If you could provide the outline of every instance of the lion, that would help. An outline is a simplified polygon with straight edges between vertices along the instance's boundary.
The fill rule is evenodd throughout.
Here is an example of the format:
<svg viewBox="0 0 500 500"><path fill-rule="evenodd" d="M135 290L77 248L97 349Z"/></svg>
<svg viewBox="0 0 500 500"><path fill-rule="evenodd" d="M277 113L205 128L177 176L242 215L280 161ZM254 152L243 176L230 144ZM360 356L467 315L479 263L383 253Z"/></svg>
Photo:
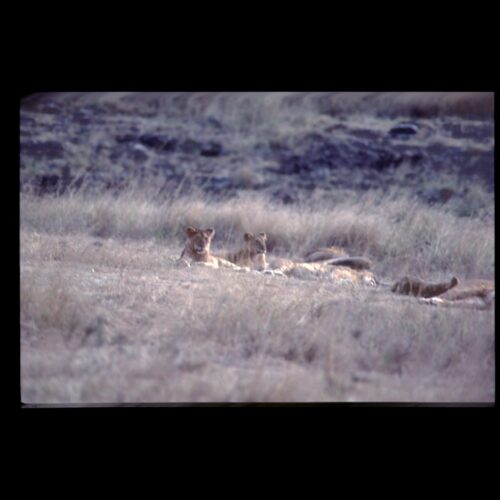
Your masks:
<svg viewBox="0 0 500 500"><path fill-rule="evenodd" d="M282 273L286 276L304 279L326 279L345 284L362 284L375 286L376 282L373 273L367 270L368 261L360 257L342 257L344 258L320 262L303 262L280 258L271 259L269 264L273 267L274 270Z"/></svg>
<svg viewBox="0 0 500 500"><path fill-rule="evenodd" d="M189 225L185 230L188 238L180 256L177 262L188 267L193 263L216 268L223 267L228 267L237 270L243 270L245 269L232 263L222 258L211 255L210 250L211 243L216 231L212 228L202 230Z"/></svg>
<svg viewBox="0 0 500 500"><path fill-rule="evenodd" d="M347 257L348 253L342 248L337 246L332 246L328 247L320 247L308 252L304 256L304 261L308 263L323 261L341 257Z"/></svg>
<svg viewBox="0 0 500 500"><path fill-rule="evenodd" d="M235 264L248 267L259 271L263 271L267 269L266 255L267 251L266 243L267 237L266 233L262 232L255 235L247 231L244 235L244 242L242 247L239 251L233 252L228 252L222 255L222 258Z"/></svg>
<svg viewBox="0 0 500 500"><path fill-rule="evenodd" d="M450 281L447 281L436 283L427 282L417 278L406 276L392 285L391 290L392 292L406 295L412 295L416 297L429 298L438 296L457 286L459 281L456 277L452 277Z"/></svg>
<svg viewBox="0 0 500 500"><path fill-rule="evenodd" d="M360 271L363 270L370 270L372 267L372 262L368 258L362 257L350 256L341 257L332 259L326 262L330 265L349 267L349 268Z"/></svg>
<svg viewBox="0 0 500 500"><path fill-rule="evenodd" d="M317 248L305 254L304 261L306 263L328 262L331 265L335 265L347 267L357 270L369 270L372 266L372 262L368 259L364 257L356 257L350 256L344 248L337 246L332 246L328 247L323 247Z"/></svg>
<svg viewBox="0 0 500 500"><path fill-rule="evenodd" d="M428 299L423 299L427 302L433 305L452 307L463 307L481 309L490 309L494 303L495 297L495 286L494 281L490 280L470 279L459 282L457 286L438 296Z"/></svg>
<svg viewBox="0 0 500 500"><path fill-rule="evenodd" d="M454 306L453 305L470 307L485 308L491 307L495 298L495 288L494 281L490 280L486 280L472 279L460 281L456 277L452 277L449 281L445 281L436 283L429 282L416 278L406 276L392 285L391 292L407 295L412 295L419 298L424 303L434 305Z"/></svg>

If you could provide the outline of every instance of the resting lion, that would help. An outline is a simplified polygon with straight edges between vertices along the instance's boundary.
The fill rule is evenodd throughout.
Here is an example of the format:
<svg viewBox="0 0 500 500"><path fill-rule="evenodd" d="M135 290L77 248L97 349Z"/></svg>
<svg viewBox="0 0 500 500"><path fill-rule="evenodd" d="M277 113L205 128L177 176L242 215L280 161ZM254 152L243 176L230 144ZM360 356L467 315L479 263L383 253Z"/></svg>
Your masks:
<svg viewBox="0 0 500 500"><path fill-rule="evenodd" d="M364 257L355 257L349 256L345 249L337 246L331 246L329 247L320 247L306 253L304 259L304 263L323 263L327 262L331 265L342 266L357 270L367 270L371 269L372 265L371 261Z"/></svg>
<svg viewBox="0 0 500 500"><path fill-rule="evenodd" d="M494 301L495 295L495 288L494 281L473 279L460 281L454 276L448 281L434 283L425 281L417 278L406 276L392 285L391 290L393 292L406 295L412 295L421 298L424 302L435 305L465 305L473 307L490 307Z"/></svg>
<svg viewBox="0 0 500 500"><path fill-rule="evenodd" d="M256 270L263 271L267 268L266 253L267 253L266 242L267 238L266 233L261 232L256 235L248 232L244 234L244 241L243 246L238 252L229 252L222 254L222 258L235 264L248 267Z"/></svg>
<svg viewBox="0 0 500 500"><path fill-rule="evenodd" d="M458 284L458 280L455 276L448 282L433 283L424 281L420 279L407 276L394 283L391 289L392 292L406 295L412 295L418 297L428 298L438 296L457 286Z"/></svg>
<svg viewBox="0 0 500 500"><path fill-rule="evenodd" d="M356 259L363 259L356 257L352 258L346 257L339 259L334 259L330 261L318 262L298 262L293 260L281 258L273 258L269 260L269 265L275 270L288 276L305 279L323 278L341 283L375 285L376 283L373 274L366 269L366 262L363 264Z"/></svg>
<svg viewBox="0 0 500 500"><path fill-rule="evenodd" d="M202 230L189 225L186 229L187 239L185 246L177 263L189 266L194 263L216 268L223 267L229 267L238 270L242 270L242 268L222 258L211 255L210 250L210 245L216 231L212 228Z"/></svg>
<svg viewBox="0 0 500 500"><path fill-rule="evenodd" d="M348 256L347 252L343 248L336 246L331 246L329 247L324 247L316 248L312 251L308 252L304 255L304 261L309 263L322 261L340 257L344 257Z"/></svg>

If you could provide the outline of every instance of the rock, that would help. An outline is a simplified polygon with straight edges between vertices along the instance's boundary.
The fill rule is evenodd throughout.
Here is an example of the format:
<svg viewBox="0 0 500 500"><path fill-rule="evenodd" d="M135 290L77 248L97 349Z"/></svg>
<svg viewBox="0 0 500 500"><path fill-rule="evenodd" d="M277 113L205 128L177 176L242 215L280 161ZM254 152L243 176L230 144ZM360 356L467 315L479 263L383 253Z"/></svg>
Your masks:
<svg viewBox="0 0 500 500"><path fill-rule="evenodd" d="M111 162L116 162L123 156L124 152L123 148L119 147L113 147L110 152L108 157Z"/></svg>
<svg viewBox="0 0 500 500"><path fill-rule="evenodd" d="M274 172L285 175L302 174L311 170L311 165L307 160L305 156L295 155L285 155L281 160L281 164L279 168Z"/></svg>
<svg viewBox="0 0 500 500"><path fill-rule="evenodd" d="M401 154L391 150L378 147L372 147L368 145L363 145L363 147L358 147L349 154L345 159L343 164L348 167L354 166L357 167L372 168L380 171L389 167L398 166L401 164L404 158Z"/></svg>
<svg viewBox="0 0 500 500"><path fill-rule="evenodd" d="M163 144L164 145L160 148L160 152L173 152L176 150L177 146L177 140L173 138L172 138Z"/></svg>
<svg viewBox="0 0 500 500"><path fill-rule="evenodd" d="M61 143L57 141L26 141L21 144L21 155L24 154L30 156L47 158L48 159L59 159L64 157L64 149Z"/></svg>
<svg viewBox="0 0 500 500"><path fill-rule="evenodd" d="M392 137L396 137L402 139L406 139L418 133L419 129L418 125L414 123L407 122L405 123L401 123L397 125L390 129L389 133Z"/></svg>
<svg viewBox="0 0 500 500"><path fill-rule="evenodd" d="M177 144L176 140L167 135L155 134L147 133L139 136L139 142L145 146L159 151L163 151L167 152L175 150Z"/></svg>
<svg viewBox="0 0 500 500"><path fill-rule="evenodd" d="M132 148L131 152L130 153L131 158L136 162L145 162L149 157L144 147L139 144L135 144Z"/></svg>
<svg viewBox="0 0 500 500"><path fill-rule="evenodd" d="M425 159L425 154L421 152L422 153L413 153L405 154L403 155L403 159L409 161L410 165L415 165L424 161Z"/></svg>
<svg viewBox="0 0 500 500"><path fill-rule="evenodd" d="M210 188L215 191L219 191L227 189L234 187L233 179L232 179L228 177L215 177L210 180Z"/></svg>
<svg viewBox="0 0 500 500"><path fill-rule="evenodd" d="M188 154L200 153L202 149L202 144L199 142L192 139L187 139L180 144L180 149L183 153Z"/></svg>
<svg viewBox="0 0 500 500"><path fill-rule="evenodd" d="M451 188L441 188L438 193L439 199L442 203L446 203L449 199L455 195L455 190Z"/></svg>
<svg viewBox="0 0 500 500"><path fill-rule="evenodd" d="M53 174L46 174L44 175L39 175L35 176L35 192L40 195L49 194L57 192L61 186L61 180L59 175Z"/></svg>
<svg viewBox="0 0 500 500"><path fill-rule="evenodd" d="M68 165L64 165L61 169L61 178L64 185L67 186L73 179L72 175L71 174L71 167Z"/></svg>
<svg viewBox="0 0 500 500"><path fill-rule="evenodd" d="M207 144L203 145L200 153L202 156L215 157L220 156L222 152L222 147L220 143L214 142L212 141Z"/></svg>
<svg viewBox="0 0 500 500"><path fill-rule="evenodd" d="M280 201L284 204L291 204L295 203L299 200L298 199L295 194L290 191L284 189L280 189L272 193L272 196L276 199Z"/></svg>
<svg viewBox="0 0 500 500"><path fill-rule="evenodd" d="M337 167L341 165L341 160L342 156L340 150L338 146L332 142L324 142L315 145L310 149L309 149L306 155L308 157L308 161L314 164L320 164L326 166L331 169Z"/></svg>
<svg viewBox="0 0 500 500"><path fill-rule="evenodd" d="M377 158L374 162L372 166L378 170L382 170L392 166L398 166L402 163L403 159L405 158L401 155L386 151L380 151Z"/></svg>
<svg viewBox="0 0 500 500"><path fill-rule="evenodd" d="M131 134L123 134L125 135L116 136L115 138L116 142L121 143L119 144L126 143L133 143L138 141L139 139L137 135Z"/></svg>

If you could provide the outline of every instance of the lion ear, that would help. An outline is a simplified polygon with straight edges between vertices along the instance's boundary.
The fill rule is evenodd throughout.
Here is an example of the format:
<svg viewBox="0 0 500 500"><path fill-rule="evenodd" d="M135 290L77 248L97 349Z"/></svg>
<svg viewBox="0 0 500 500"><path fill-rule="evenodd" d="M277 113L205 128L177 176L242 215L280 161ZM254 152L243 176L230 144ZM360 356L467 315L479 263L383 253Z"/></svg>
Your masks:
<svg viewBox="0 0 500 500"><path fill-rule="evenodd" d="M210 229L207 229L203 232L206 234L212 239L215 234L215 230L212 228L208 228Z"/></svg>
<svg viewBox="0 0 500 500"><path fill-rule="evenodd" d="M259 232L259 236L264 240L267 240L267 236L266 233L262 232L260 234Z"/></svg>
<svg viewBox="0 0 500 500"><path fill-rule="evenodd" d="M254 238L252 233L248 233L248 232L244 234L244 237L245 241L249 241L253 239Z"/></svg>
<svg viewBox="0 0 500 500"><path fill-rule="evenodd" d="M197 229L192 226L190 226L186 227L186 230L185 230L188 236L192 236L197 233Z"/></svg>

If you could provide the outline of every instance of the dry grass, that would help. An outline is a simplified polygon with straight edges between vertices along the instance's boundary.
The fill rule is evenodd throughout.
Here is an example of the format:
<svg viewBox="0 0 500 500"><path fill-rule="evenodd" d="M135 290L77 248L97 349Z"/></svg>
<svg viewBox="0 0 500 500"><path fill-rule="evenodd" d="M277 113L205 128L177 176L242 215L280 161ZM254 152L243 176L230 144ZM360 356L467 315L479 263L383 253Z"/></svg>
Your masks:
<svg viewBox="0 0 500 500"><path fill-rule="evenodd" d="M155 193L147 190L131 190L116 198L106 193L96 196L77 194L67 196L38 198L22 194L21 199L21 227L57 235L86 234L103 238L125 238L137 240L157 240L178 245L184 241L184 228L188 225L205 228L212 227L216 230L213 249L240 244L244 231L268 233L268 248L272 253L295 257L303 255L312 248L319 246L337 245L345 247L351 255L365 255L377 262L377 271L383 274L401 274L411 271L424 275L429 274L452 273L464 277L494 279L494 223L483 221L479 218L458 218L452 213L405 198L381 198L372 194L358 195L331 205L324 202L290 206L272 203L262 197L249 195L226 201L214 201L200 194L189 197L173 197L156 201Z"/></svg>
<svg viewBox="0 0 500 500"><path fill-rule="evenodd" d="M300 121L300 116L294 114L294 110L300 110L300 115L304 116L305 111L337 114L358 112L383 116L411 116L420 118L453 115L468 118L489 118L493 116L494 92L219 92L199 93L181 92L177 93L145 92L107 92L103 93L52 93L49 97L64 103L77 103L81 105L90 105L97 104L107 106L115 111L145 116L149 118L159 115L173 117L199 116L207 115L239 127L255 126L274 120L282 120L285 115ZM34 102L40 96L33 96L29 101Z"/></svg>
<svg viewBox="0 0 500 500"><path fill-rule="evenodd" d="M384 116L409 116L423 118L451 115L467 118L489 118L493 117L494 96L493 92L383 92L379 93L369 92L348 92L346 93L334 93L327 101L333 113L358 111Z"/></svg>
<svg viewBox="0 0 500 500"><path fill-rule="evenodd" d="M275 249L293 256L316 244L340 243L357 253L373 256L384 276L412 269L432 279L453 274L489 278L493 277L494 251L493 228L478 220L459 218L409 201L361 199L333 207L267 205L263 199L251 198L222 202L192 198L155 201L151 193L135 191L115 199L105 194L94 197L77 195L54 198L21 197L21 322L22 400L27 403L70 403L243 401L492 401L494 396L494 312L435 308L419 304L416 300L366 288L355 289L323 281L309 281L201 268L178 269L174 264L184 241L183 228L186 224L216 227L220 246L238 242L244 230L267 232Z"/></svg>

